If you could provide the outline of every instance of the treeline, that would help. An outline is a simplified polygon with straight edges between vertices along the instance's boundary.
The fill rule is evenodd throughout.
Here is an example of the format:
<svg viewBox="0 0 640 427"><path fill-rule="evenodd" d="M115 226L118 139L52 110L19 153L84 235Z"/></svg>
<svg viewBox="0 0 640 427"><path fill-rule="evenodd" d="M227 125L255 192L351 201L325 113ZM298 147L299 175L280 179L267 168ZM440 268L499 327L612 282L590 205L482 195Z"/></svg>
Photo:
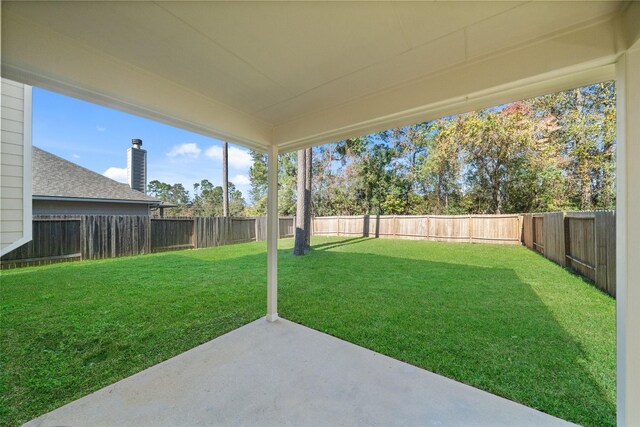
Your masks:
<svg viewBox="0 0 640 427"><path fill-rule="evenodd" d="M193 197L190 193L181 183L174 184L170 184L154 180L150 182L147 187L147 193L153 197L177 206L166 210L166 216L223 216L223 188L220 186L214 186L208 179L204 179L199 183L193 184ZM241 192L230 182L228 187L229 193L229 216L242 216L246 214L246 204Z"/></svg>
<svg viewBox="0 0 640 427"><path fill-rule="evenodd" d="M614 209L615 202L615 90L612 81L483 110L315 147L313 155L312 215L400 214L458 214L531 212L565 210ZM296 188L296 153L280 155L279 187L280 214L291 215L295 212ZM266 155L252 151L254 165L250 170L252 206L245 211L253 215L266 213Z"/></svg>

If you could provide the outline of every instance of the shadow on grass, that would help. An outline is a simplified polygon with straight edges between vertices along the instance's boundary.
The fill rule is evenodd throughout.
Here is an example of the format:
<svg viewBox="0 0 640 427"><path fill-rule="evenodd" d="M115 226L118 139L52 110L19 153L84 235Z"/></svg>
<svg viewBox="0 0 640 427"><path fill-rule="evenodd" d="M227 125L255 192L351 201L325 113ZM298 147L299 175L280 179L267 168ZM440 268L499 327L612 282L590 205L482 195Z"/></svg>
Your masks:
<svg viewBox="0 0 640 427"><path fill-rule="evenodd" d="M615 425L615 407L606 398L599 384L582 365L591 358L558 323L533 290L510 269L481 267L360 253L332 252L328 250L362 242L369 238L354 238L313 246L319 249L304 257L293 257L290 249L279 249L280 311L282 317L574 422L595 425ZM6 277L2 282L3 304L0 336L10 350L0 360L8 369L3 376L3 398L9 425L21 423L222 334L263 315L266 296L266 257L262 246L177 252L31 269Z"/></svg>
<svg viewBox="0 0 640 427"><path fill-rule="evenodd" d="M357 237L355 238L348 238L344 239L320 244L312 245L312 250L319 250L324 251L332 249L343 246L351 245L360 243L368 240L372 240L372 237Z"/></svg>

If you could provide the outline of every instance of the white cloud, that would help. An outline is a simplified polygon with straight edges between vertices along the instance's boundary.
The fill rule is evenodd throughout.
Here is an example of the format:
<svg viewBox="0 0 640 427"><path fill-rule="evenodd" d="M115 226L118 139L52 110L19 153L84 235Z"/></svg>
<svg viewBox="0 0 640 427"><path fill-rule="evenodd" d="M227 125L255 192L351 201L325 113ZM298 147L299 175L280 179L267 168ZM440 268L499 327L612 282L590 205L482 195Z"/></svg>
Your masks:
<svg viewBox="0 0 640 427"><path fill-rule="evenodd" d="M98 132L104 132L108 129L106 127L102 126L97 126L96 129Z"/></svg>
<svg viewBox="0 0 640 427"><path fill-rule="evenodd" d="M77 154L74 154L71 156L75 159L79 159L80 157L81 156Z"/></svg>
<svg viewBox="0 0 640 427"><path fill-rule="evenodd" d="M237 169L245 169L250 167L253 165L253 161L249 152L249 151L241 149L234 147L229 147L228 154L229 160L229 164L232 168ZM211 146L206 150L205 155L210 158L216 160L222 161L222 147L218 146Z"/></svg>
<svg viewBox="0 0 640 427"><path fill-rule="evenodd" d="M234 185L239 186L248 185L251 183L249 178L245 175L241 174L237 174L237 175L230 179L230 180Z"/></svg>
<svg viewBox="0 0 640 427"><path fill-rule="evenodd" d="M200 154L201 150L196 143L185 143L178 145L174 146L166 155L170 157L183 156L196 159Z"/></svg>
<svg viewBox="0 0 640 427"><path fill-rule="evenodd" d="M127 169L125 168L110 167L102 174L105 176L109 178L119 182L126 183L128 182L127 171Z"/></svg>

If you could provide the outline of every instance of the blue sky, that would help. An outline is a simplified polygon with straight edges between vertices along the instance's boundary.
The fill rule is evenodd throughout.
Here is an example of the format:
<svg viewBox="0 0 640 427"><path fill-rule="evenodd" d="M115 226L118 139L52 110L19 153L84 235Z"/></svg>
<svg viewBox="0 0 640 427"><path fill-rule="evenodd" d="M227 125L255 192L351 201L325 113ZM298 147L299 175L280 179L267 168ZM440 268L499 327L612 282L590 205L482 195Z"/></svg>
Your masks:
<svg viewBox="0 0 640 427"><path fill-rule="evenodd" d="M94 171L126 183L126 151L131 145L131 138L143 139L143 147L148 153L148 182L155 179L172 184L181 183L192 193L193 184L205 178L217 185L221 185L222 177L221 141L132 115L33 87L33 145ZM248 149L230 144L229 153L229 178L243 193L247 202L249 187L248 170L252 163Z"/></svg>

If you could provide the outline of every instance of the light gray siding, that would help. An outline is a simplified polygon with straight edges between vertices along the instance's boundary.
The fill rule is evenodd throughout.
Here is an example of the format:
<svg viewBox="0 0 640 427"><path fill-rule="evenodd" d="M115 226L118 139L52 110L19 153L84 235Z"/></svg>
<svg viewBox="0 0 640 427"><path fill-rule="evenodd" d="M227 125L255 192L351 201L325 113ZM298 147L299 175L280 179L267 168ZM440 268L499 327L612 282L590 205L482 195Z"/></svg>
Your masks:
<svg viewBox="0 0 640 427"><path fill-rule="evenodd" d="M99 202L69 201L33 200L33 215L149 215L149 204L123 203Z"/></svg>
<svg viewBox="0 0 640 427"><path fill-rule="evenodd" d="M27 242L31 239L31 94L31 87L3 78L0 82L0 186L1 193L0 204L0 253L4 254L11 249Z"/></svg>

